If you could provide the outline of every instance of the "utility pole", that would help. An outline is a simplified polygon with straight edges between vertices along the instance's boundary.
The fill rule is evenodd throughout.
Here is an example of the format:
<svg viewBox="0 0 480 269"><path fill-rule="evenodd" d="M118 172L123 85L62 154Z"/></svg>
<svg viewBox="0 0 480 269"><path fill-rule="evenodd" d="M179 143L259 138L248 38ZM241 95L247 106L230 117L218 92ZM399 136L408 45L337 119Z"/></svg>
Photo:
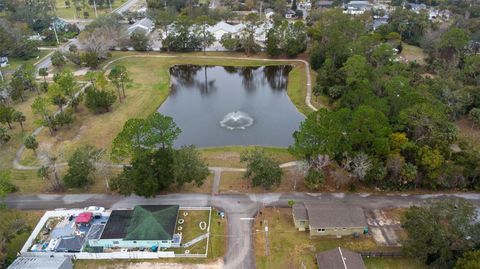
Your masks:
<svg viewBox="0 0 480 269"><path fill-rule="evenodd" d="M269 256L269 248L268 231L268 221L266 220L264 221L265 225L265 246L266 256Z"/></svg>
<svg viewBox="0 0 480 269"><path fill-rule="evenodd" d="M56 38L57 44L58 46L60 43L58 37L58 35L56 29L55 22L52 23L52 24L54 32Z"/></svg>
<svg viewBox="0 0 480 269"><path fill-rule="evenodd" d="M95 13L96 18L98 18L97 8L96 5L96 1L94 0L93 1Z"/></svg>
<svg viewBox="0 0 480 269"><path fill-rule="evenodd" d="M111 3L111 0L108 0L110 9L110 13L111 12L113 11Z"/></svg>

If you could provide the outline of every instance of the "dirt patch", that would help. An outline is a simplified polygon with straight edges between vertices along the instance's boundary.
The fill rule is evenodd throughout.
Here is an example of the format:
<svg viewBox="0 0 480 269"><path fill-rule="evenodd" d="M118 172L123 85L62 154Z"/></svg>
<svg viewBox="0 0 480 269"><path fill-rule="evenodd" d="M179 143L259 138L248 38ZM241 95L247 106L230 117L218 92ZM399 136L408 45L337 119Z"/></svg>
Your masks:
<svg viewBox="0 0 480 269"><path fill-rule="evenodd" d="M133 263L135 262L125 263L117 263L113 262L113 264L106 265L100 266L96 266L93 268L102 269L220 269L224 267L224 263L223 260L218 260L212 263L202 264L193 264L171 263L149 262L141 262Z"/></svg>

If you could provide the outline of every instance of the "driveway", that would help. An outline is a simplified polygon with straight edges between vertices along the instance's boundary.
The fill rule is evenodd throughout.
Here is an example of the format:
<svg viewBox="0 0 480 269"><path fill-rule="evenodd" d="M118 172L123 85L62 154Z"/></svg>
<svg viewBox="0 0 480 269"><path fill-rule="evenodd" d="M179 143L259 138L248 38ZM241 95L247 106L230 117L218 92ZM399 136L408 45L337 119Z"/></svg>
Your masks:
<svg viewBox="0 0 480 269"><path fill-rule="evenodd" d="M13 208L38 210L60 208L77 208L94 205L110 208L130 208L139 204L178 204L182 206L213 206L225 211L228 219L228 249L224 260L225 264L224 268L233 269L248 269L255 268L255 259L253 251L252 232L252 219L262 207L287 207L288 200L293 200L297 202L315 202L324 203L334 207L338 205L353 205L360 206L366 210L372 210L391 207L407 207L413 205L423 205L427 199L444 199L450 197L464 198L470 200L475 206L480 207L480 194L472 193L448 194L420 195L392 194L382 195L363 193L318 193L314 194L300 193L235 194L217 195L193 194L175 194L161 195L149 199L136 196L130 196L126 197L118 195L98 194L80 194L58 195L39 194L35 195L10 195L5 199L6 205Z"/></svg>

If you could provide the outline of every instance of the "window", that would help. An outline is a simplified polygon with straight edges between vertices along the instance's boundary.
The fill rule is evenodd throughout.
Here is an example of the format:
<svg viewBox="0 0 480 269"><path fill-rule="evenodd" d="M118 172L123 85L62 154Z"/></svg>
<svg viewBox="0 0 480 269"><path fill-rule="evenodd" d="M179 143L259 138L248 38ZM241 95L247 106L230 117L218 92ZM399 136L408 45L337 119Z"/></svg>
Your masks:
<svg viewBox="0 0 480 269"><path fill-rule="evenodd" d="M168 243L168 241L162 241L162 243Z"/></svg>
<svg viewBox="0 0 480 269"><path fill-rule="evenodd" d="M113 241L113 244L119 244L119 241Z"/></svg>
<svg viewBox="0 0 480 269"><path fill-rule="evenodd" d="M319 232L324 232L327 230L324 228L320 228L316 230Z"/></svg>

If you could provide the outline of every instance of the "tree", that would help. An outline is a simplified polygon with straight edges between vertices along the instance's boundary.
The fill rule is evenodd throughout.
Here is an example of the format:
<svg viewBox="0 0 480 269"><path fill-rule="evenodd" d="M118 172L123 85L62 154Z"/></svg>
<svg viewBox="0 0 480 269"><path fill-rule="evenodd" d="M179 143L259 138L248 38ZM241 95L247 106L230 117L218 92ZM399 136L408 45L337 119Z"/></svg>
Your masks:
<svg viewBox="0 0 480 269"><path fill-rule="evenodd" d="M260 48L259 44L257 44L255 36L257 30L259 26L259 17L258 15L254 13L250 13L250 14L246 16L246 20L245 27L242 31L241 35L240 36L240 42L241 46L245 51L246 54L249 55L258 51Z"/></svg>
<svg viewBox="0 0 480 269"><path fill-rule="evenodd" d="M102 113L109 112L116 99L116 96L114 92L107 90L100 90L90 86L86 89L85 100L85 106L91 111L95 113Z"/></svg>
<svg viewBox="0 0 480 269"><path fill-rule="evenodd" d="M66 174L63 179L66 186L72 188L82 188L86 187L92 183L93 181L92 175L95 171L95 166L97 161L101 158L102 154L102 150L98 150L91 146L84 146L76 149L73 154L68 160L68 170Z"/></svg>
<svg viewBox="0 0 480 269"><path fill-rule="evenodd" d="M23 143L25 146L25 148L33 150L33 151L36 155L38 153L36 151L39 146L39 144L34 135L29 135L25 137Z"/></svg>
<svg viewBox="0 0 480 269"><path fill-rule="evenodd" d="M172 147L173 143L181 132L171 117L165 116L156 112L144 119L137 119L133 118L126 121L122 130L113 141L111 155L114 160L122 159L131 156L136 151L142 149L142 150L151 149L158 147L166 149Z"/></svg>
<svg viewBox="0 0 480 269"><path fill-rule="evenodd" d="M465 46L466 46L470 39L468 35L464 30L454 27L441 35L439 42L437 45L440 53L440 56L448 62L452 63L456 63L459 55Z"/></svg>
<svg viewBox="0 0 480 269"><path fill-rule="evenodd" d="M22 131L24 131L23 122L27 121L26 120L26 116L20 111L14 111L12 117L13 121L18 122L20 124Z"/></svg>
<svg viewBox="0 0 480 269"><path fill-rule="evenodd" d="M197 18L197 23L198 27L197 31L199 32L199 37L201 42L201 46L203 49L204 55L206 52L206 48L211 46L215 42L215 38L213 34L209 31L208 32L208 27L214 24L214 21L207 16L205 15L204 15Z"/></svg>
<svg viewBox="0 0 480 269"><path fill-rule="evenodd" d="M247 164L247 170L244 175L244 179L250 179L252 183L253 187L260 186L268 190L269 189L280 184L283 172L279 166L278 162L259 148L254 148L256 149L244 151L241 156L240 161Z"/></svg>
<svg viewBox="0 0 480 269"><path fill-rule="evenodd" d="M58 68L63 68L66 63L65 59L63 55L60 51L56 51L52 54L51 59L52 65Z"/></svg>
<svg viewBox="0 0 480 269"><path fill-rule="evenodd" d="M435 268L453 268L457 259L461 257L466 251L472 250L474 246L480 242L479 231L480 225L475 221L476 217L475 209L468 201L457 199L450 199L448 200L430 201L425 208L413 206L406 212L404 220L402 223L408 237L403 244L405 253L409 256L414 257Z"/></svg>
<svg viewBox="0 0 480 269"><path fill-rule="evenodd" d="M10 193L14 192L16 189L15 185L12 184L10 178L10 173L7 171L0 171L0 198L3 198Z"/></svg>
<svg viewBox="0 0 480 269"><path fill-rule="evenodd" d="M130 39L132 41L133 47L136 51L146 51L150 49L149 41L148 37L144 31L136 31L132 33Z"/></svg>
<svg viewBox="0 0 480 269"><path fill-rule="evenodd" d="M360 83L362 83L369 78L370 74L370 67L367 62L366 58L360 55L353 55L347 60L342 69L343 72L345 72L347 85L351 86Z"/></svg>
<svg viewBox="0 0 480 269"><path fill-rule="evenodd" d="M88 51L84 53L81 56L82 61L86 63L84 64L88 67L95 69L100 65L100 59L98 53L94 51Z"/></svg>
<svg viewBox="0 0 480 269"><path fill-rule="evenodd" d="M33 102L31 106L32 110L34 114L41 117L41 118L38 122L43 126L48 127L52 136L56 130L56 124L54 120L54 116L52 112L50 111L49 107L49 103L47 99L43 97L37 97Z"/></svg>
<svg viewBox="0 0 480 269"><path fill-rule="evenodd" d="M470 251L465 253L462 257L458 259L454 268L455 269L473 269L477 268L480 263L480 250L473 250L475 251Z"/></svg>
<svg viewBox="0 0 480 269"><path fill-rule="evenodd" d="M125 90L125 88L129 87L132 81L129 76L128 72L125 67L126 66L120 65L115 65L111 70L108 76L109 80L110 79L117 89L120 102L122 102L122 92L124 98L126 97Z"/></svg>
<svg viewBox="0 0 480 269"><path fill-rule="evenodd" d="M230 33L225 33L227 34L223 34L221 38L220 43L224 48L230 51L236 51L240 49L240 39L238 36L234 36Z"/></svg>
<svg viewBox="0 0 480 269"><path fill-rule="evenodd" d="M4 105L0 105L0 123L7 124L9 128L9 129L13 129L13 128L11 124L14 120L14 115L15 111L12 107Z"/></svg>
<svg viewBox="0 0 480 269"><path fill-rule="evenodd" d="M38 71L39 76L42 76L44 79L45 84L46 82L46 78L48 75L48 68L40 68Z"/></svg>
<svg viewBox="0 0 480 269"><path fill-rule="evenodd" d="M472 129L474 125L474 124L479 125L480 125L480 108L474 108L472 109L471 109L468 115L473 124L472 125Z"/></svg>
<svg viewBox="0 0 480 269"><path fill-rule="evenodd" d="M178 150L174 152L173 172L175 180L176 185L180 187L187 183L195 182L196 186L201 186L209 174L208 166L204 162L201 158L200 153L196 150L195 146L191 145L192 146L183 146Z"/></svg>
<svg viewBox="0 0 480 269"><path fill-rule="evenodd" d="M11 138L12 137L8 134L7 129L6 129L2 127L0 127L0 146L3 145L8 142Z"/></svg>
<svg viewBox="0 0 480 269"><path fill-rule="evenodd" d="M34 71L31 66L21 65L14 73L10 82L11 90L11 97L14 101L20 99L24 102L24 92L30 90L37 90L35 83Z"/></svg>
<svg viewBox="0 0 480 269"><path fill-rule="evenodd" d="M153 152L149 150L136 150L133 155L130 167L125 167L122 173L117 177L112 180L111 184L112 190L117 191L121 194L126 195L134 194L146 197L151 197L155 196L157 192L170 186L174 182L173 161L173 153L171 149L161 148Z"/></svg>

